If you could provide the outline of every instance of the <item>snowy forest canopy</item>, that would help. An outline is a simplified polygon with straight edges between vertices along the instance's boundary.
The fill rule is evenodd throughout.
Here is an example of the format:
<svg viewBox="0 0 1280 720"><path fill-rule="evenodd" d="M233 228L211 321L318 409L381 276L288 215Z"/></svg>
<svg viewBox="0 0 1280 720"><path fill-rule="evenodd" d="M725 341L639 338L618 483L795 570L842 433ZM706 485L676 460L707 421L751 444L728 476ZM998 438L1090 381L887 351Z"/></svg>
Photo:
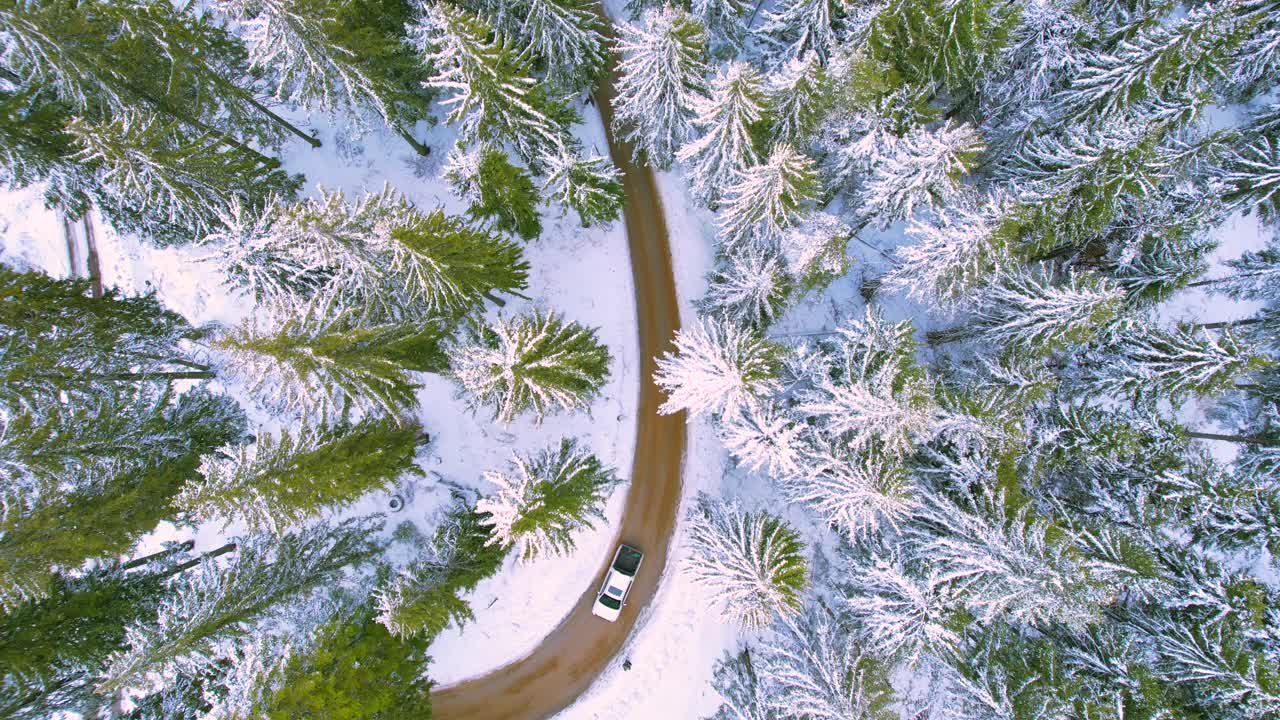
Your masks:
<svg viewBox="0 0 1280 720"><path fill-rule="evenodd" d="M792 1L755 5L727 0L647 8L621 30L620 125L649 163L682 168L692 193L716 213L719 252L698 323L682 330L655 378L669 393L664 410L708 418L743 471L767 474L775 491L832 531L807 550L787 522L766 510L704 497L691 515L692 579L711 587L729 617L762 633L717 665L715 687L724 699L716 719L938 717L971 719L1276 717L1280 710L1280 601L1274 554L1280 549L1280 402L1276 360L1280 200L1280 5L1274 2ZM853 280L859 295L831 332L778 333L777 322L839 282ZM1267 239L1211 272L1218 230L1241 213L1258 217ZM1192 288L1208 294L1220 317L1180 317L1177 300Z"/></svg>
<svg viewBox="0 0 1280 720"><path fill-rule="evenodd" d="M552 310L502 311L531 284L523 243L539 238L544 201L592 226L617 221L624 201L618 170L571 134L585 95L617 58L616 130L651 167L682 171L691 195L715 215L717 256L706 294L655 375L671 411L710 421L735 459L830 531L812 538L746 499L699 497L688 515L689 573L753 639L715 668L721 718L823 719L1264 718L1280 716L1280 602L1274 554L1280 549L1280 292L1280 3L935 0L630 3L607 43L605 22L585 0L217 0L196 7L128 0L0 0L0 163L8 186L34 186L71 218L95 211L116 229L160 245L193 245L260 310L240 326L194 326L156 300L19 269L0 269L0 716L306 717L338 705L360 718L429 717L427 650L433 636L472 617L465 595L515 551L524 560L572 550L574 531L592 525L617 474L570 438L485 473L497 493L456 499L431 534L336 513L414 473L427 436L415 418L419 373L447 374L476 411L501 422L580 411L600 393L613 360L594 329ZM441 153L443 179L468 208L464 216L415 205L396 189L308 194L280 160L286 148L321 144L298 125L299 110L398 135L415 154ZM837 328L794 338L770 328L841 283L858 285ZM243 531L205 553L179 543L143 556L132 551L162 521ZM1241 213L1259 218L1269 240L1214 269L1215 231ZM1183 292L1210 292L1223 317L1185 318L1172 311ZM454 147L427 147L420 130L439 121L454 130Z"/></svg>

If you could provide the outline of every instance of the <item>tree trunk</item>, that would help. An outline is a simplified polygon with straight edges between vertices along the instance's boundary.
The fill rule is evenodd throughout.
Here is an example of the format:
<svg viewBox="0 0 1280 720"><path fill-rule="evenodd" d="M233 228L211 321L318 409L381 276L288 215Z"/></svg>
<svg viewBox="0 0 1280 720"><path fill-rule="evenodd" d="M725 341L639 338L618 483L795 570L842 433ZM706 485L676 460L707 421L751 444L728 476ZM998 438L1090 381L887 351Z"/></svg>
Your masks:
<svg viewBox="0 0 1280 720"><path fill-rule="evenodd" d="M124 87L138 97L156 109L207 134L217 137L221 143L240 150L254 157L266 168L273 169L280 167L280 161L265 155L241 141L224 132L212 127L195 117L172 106L168 101L155 97L131 84L125 83Z"/></svg>
<svg viewBox="0 0 1280 720"><path fill-rule="evenodd" d="M80 381L134 381L157 380L192 380L213 379L217 376L213 371L156 372L130 372L67 374L47 373L39 374L35 376L43 379L75 382Z"/></svg>
<svg viewBox="0 0 1280 720"><path fill-rule="evenodd" d="M939 346L962 340L974 338L977 334L968 326L961 325L956 327L933 331L926 333L926 343L931 346Z"/></svg>
<svg viewBox="0 0 1280 720"><path fill-rule="evenodd" d="M307 142L314 148L319 148L323 145L320 140L306 133L258 101L251 93L221 77L215 77L215 81L227 88L229 92L238 93L256 109L295 136Z"/></svg>
<svg viewBox="0 0 1280 720"><path fill-rule="evenodd" d="M215 558L229 553L237 549L237 543L227 543L220 547L205 553L198 557L176 566L162 576L166 578L175 576L195 567L199 565L203 560Z"/></svg>
<svg viewBox="0 0 1280 720"><path fill-rule="evenodd" d="M883 280L883 276L876 276L878 277L864 279L859 288L859 292L865 303L870 303L881 285Z"/></svg>
<svg viewBox="0 0 1280 720"><path fill-rule="evenodd" d="M1280 447L1280 439L1276 439L1260 436L1251 436L1233 435L1193 431L1186 431L1187 436L1194 439L1215 440L1247 444L1259 445L1269 447Z"/></svg>
<svg viewBox="0 0 1280 720"><path fill-rule="evenodd" d="M133 559L122 565L122 569L128 570L140 567L160 558L177 553L190 551L194 546L194 540L188 540L175 547L148 555Z"/></svg>
<svg viewBox="0 0 1280 720"><path fill-rule="evenodd" d="M418 154L424 157L430 156L431 148L423 143L421 143L414 138L411 133L399 126L392 127L396 133L409 144L411 145Z"/></svg>
<svg viewBox="0 0 1280 720"><path fill-rule="evenodd" d="M1199 329L1210 330L1223 329L1228 327L1257 324L1264 320L1261 318L1256 317L1239 320L1231 321L1222 321L1210 323L1206 323L1198 324L1194 326Z"/></svg>

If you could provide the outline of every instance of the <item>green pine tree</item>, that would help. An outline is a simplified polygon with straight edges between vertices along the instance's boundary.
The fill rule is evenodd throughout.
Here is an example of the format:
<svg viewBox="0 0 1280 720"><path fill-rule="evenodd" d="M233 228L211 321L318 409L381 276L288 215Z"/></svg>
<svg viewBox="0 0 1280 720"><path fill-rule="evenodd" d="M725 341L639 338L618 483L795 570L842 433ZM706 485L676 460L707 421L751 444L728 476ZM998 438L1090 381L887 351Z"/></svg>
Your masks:
<svg viewBox="0 0 1280 720"><path fill-rule="evenodd" d="M538 214L539 194L528 172L510 162L505 153L490 145L483 145L471 151L456 150L451 156L446 176L457 193L471 203L467 213L471 218L489 223L496 229L515 234L527 241L535 239L541 234L541 222Z"/></svg>
<svg viewBox="0 0 1280 720"><path fill-rule="evenodd" d="M67 126L79 149L72 160L94 168L100 190L92 197L118 230L136 232L161 242L183 243L197 241L219 226L221 213L236 205L261 208L272 197L291 197L301 185L301 178L276 169L278 163L246 148L224 145L213 133L189 134L182 131L178 123L163 121L158 115L127 110L108 122L94 124L75 119Z"/></svg>
<svg viewBox="0 0 1280 720"><path fill-rule="evenodd" d="M149 381L200 380L214 377L209 367L191 359L182 342L199 338L203 333L178 315L164 308L153 295L126 297L112 287L100 298L91 298L88 280L53 279L40 272L19 272L0 265L0 335L6 340L0 351L0 401L12 406L34 405L61 400L64 393L72 399L115 387Z"/></svg>
<svg viewBox="0 0 1280 720"><path fill-rule="evenodd" d="M275 720L431 720L430 683L424 676L428 665L429 636L398 638L389 634L367 605L361 605L319 626L312 648L291 655L275 687L264 700L260 709L264 717Z"/></svg>
<svg viewBox="0 0 1280 720"><path fill-rule="evenodd" d="M256 318L218 336L211 345L226 357L221 362L226 374L244 382L268 408L282 412L299 412L312 417L337 417L352 409L395 416L417 407L416 385L410 372L440 372L449 366L440 346L445 331L431 321L403 321L365 322L357 315L358 309L334 309L330 298L321 298L283 319L263 326Z"/></svg>
<svg viewBox="0 0 1280 720"><path fill-rule="evenodd" d="M451 625L459 627L474 617L465 597L482 580L496 574L501 568L510 548L490 543L490 532L475 509L463 502L455 502L449 509L424 555L402 570L378 591L379 620L395 637L406 638L416 636L432 639Z"/></svg>
<svg viewBox="0 0 1280 720"><path fill-rule="evenodd" d="M238 447L229 458L223 453L206 456L201 466L203 481L190 482L175 499L175 505L196 522L220 520L227 524L238 523L253 532L268 531L280 533L318 516L350 505L368 493L388 489L406 474L422 474L414 458L425 437L417 422L403 422L390 418L366 418L357 424L318 428L305 425L295 432L285 429L277 436L259 434L255 443Z"/></svg>
<svg viewBox="0 0 1280 720"><path fill-rule="evenodd" d="M607 347L600 343L594 330L573 322L566 322L558 314L536 311L511 318L500 318L493 324L476 329L470 338L453 349L453 373L474 407L489 406L496 420L507 424L526 411L532 411L539 421L552 412L584 408L599 394L609 374L610 355Z"/></svg>
<svg viewBox="0 0 1280 720"><path fill-rule="evenodd" d="M125 554L163 519L173 517L172 498L197 476L201 456L244 437L244 418L232 400L197 389L187 392L171 403L169 390L145 391L137 402L117 404L106 411L113 414L137 413L137 446L111 448L105 472L62 479L80 484L36 497L29 510L6 514L0 539L0 606L11 607L23 599L43 596L56 572L78 569L88 560ZM109 423L85 432L100 450L110 443L128 440L103 434L116 429ZM54 446L51 452L81 449Z"/></svg>
<svg viewBox="0 0 1280 720"><path fill-rule="evenodd" d="M476 512L482 516L481 524L492 528L492 537L486 542L503 547L514 547L519 557L526 562L540 556L568 554L574 547L573 532L593 527L593 520L603 518L602 507L611 489L620 482L613 469L607 467L574 440L566 438L561 440L558 448L550 448L529 456L514 455L508 472L487 471L484 478L497 487L497 493L476 503Z"/></svg>

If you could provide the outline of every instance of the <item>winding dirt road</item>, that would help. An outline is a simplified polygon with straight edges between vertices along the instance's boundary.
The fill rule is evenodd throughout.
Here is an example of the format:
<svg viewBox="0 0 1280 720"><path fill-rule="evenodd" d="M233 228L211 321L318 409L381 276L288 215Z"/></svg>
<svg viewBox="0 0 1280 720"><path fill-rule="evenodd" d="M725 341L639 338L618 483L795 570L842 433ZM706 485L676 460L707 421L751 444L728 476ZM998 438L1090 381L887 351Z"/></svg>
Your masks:
<svg viewBox="0 0 1280 720"><path fill-rule="evenodd" d="M608 135L611 157L622 172L626 198L624 212L634 278L641 363L636 445L629 489L617 540L643 549L646 556L621 617L613 624L590 615L596 591L614 551L614 544L600 549L602 564L568 615L531 654L490 674L433 692L433 716L439 720L544 720L575 701L620 651L642 609L650 603L658 588L676 523L681 493L681 473L685 443L685 415L658 415L662 395L652 381L655 356L666 350L680 322L664 217L651 170L633 164L631 145L617 140L611 132L614 70L612 54L607 76L595 97Z"/></svg>

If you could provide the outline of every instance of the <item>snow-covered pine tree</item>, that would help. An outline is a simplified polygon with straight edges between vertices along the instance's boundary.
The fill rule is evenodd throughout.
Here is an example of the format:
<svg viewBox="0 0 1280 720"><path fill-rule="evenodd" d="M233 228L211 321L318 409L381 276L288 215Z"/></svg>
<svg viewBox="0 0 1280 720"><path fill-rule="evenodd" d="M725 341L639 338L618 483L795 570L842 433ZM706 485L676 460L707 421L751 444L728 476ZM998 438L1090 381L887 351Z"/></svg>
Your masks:
<svg viewBox="0 0 1280 720"><path fill-rule="evenodd" d="M547 76L556 85L566 91L578 91L590 88L605 65L606 54L605 39L601 32L601 20L595 7L585 0L515 0L505 15L508 25L518 25L515 32L525 46L545 63Z"/></svg>
<svg viewBox="0 0 1280 720"><path fill-rule="evenodd" d="M119 230L138 232L156 241L178 243L195 241L216 228L221 213L237 202L260 207L268 197L295 195L302 178L287 174L255 152L224 144L213 134L191 135L183 132L177 123L167 122L156 115L140 111L125 111L108 122L92 123L76 118L66 128L79 149L72 159L94 170L100 190L92 197Z"/></svg>
<svg viewBox="0 0 1280 720"><path fill-rule="evenodd" d="M1229 275L1219 279L1205 281L1201 284L1209 285L1213 291L1222 293L1234 299L1241 300L1249 299L1270 302L1280 300L1280 241L1280 235L1271 235L1264 248L1256 251L1247 251L1241 257L1225 262L1234 271Z"/></svg>
<svg viewBox="0 0 1280 720"><path fill-rule="evenodd" d="M797 147L806 147L831 106L831 82L826 69L816 53L810 52L790 60L778 70L768 75L768 101L773 139L777 142L785 142Z"/></svg>
<svg viewBox="0 0 1280 720"><path fill-rule="evenodd" d="M189 558L190 543L166 543L163 550L127 562L103 561L91 569L55 577L45 598L23 604L0 617L0 687L7 689L0 701L0 712L13 720L41 720L64 713L76 713L88 718L105 711L111 700L93 692L93 679L111 652L122 646L126 626L148 620L167 596L167 580L198 562Z"/></svg>
<svg viewBox="0 0 1280 720"><path fill-rule="evenodd" d="M713 208L723 193L746 170L760 161L755 146L756 127L766 112L766 97L760 74L746 62L734 61L722 67L712 81L709 96L694 98L693 105L696 115L692 123L700 132L699 136L678 151L676 157L688 166L688 173L692 194Z"/></svg>
<svg viewBox="0 0 1280 720"><path fill-rule="evenodd" d="M1100 348L1083 362L1085 387L1093 393L1118 394L1139 402L1166 400L1177 404L1191 396L1210 397L1229 389L1236 381L1273 365L1275 361L1246 343L1241 343L1230 326L1217 332L1180 325L1170 330L1161 329L1149 320L1122 335L1114 342Z"/></svg>
<svg viewBox="0 0 1280 720"><path fill-rule="evenodd" d="M1103 332L1118 319L1124 304L1124 291L1114 283L1095 274L1074 271L1056 272L1047 265L1042 264L1015 271L1002 273L974 299L972 322L958 330L929 333L931 343L978 336L1003 347L1033 353L1051 353L1065 346L1086 344Z"/></svg>
<svg viewBox="0 0 1280 720"><path fill-rule="evenodd" d="M974 168L978 156L985 147L981 135L969 125L947 123L934 132L918 126L911 129L892 146L874 165L861 190L861 217L866 221L885 227L910 217L917 207L937 208L949 205L960 190L960 178Z"/></svg>
<svg viewBox="0 0 1280 720"><path fill-rule="evenodd" d="M801 222L804 206L816 199L820 189L813 161L786 143L777 143L765 162L746 170L728 189L718 224L727 252L753 244L769 247L778 244L786 231Z"/></svg>
<svg viewBox="0 0 1280 720"><path fill-rule="evenodd" d="M363 322L356 310L336 307L332 297L321 297L279 320L265 322L252 317L240 326L224 332L212 341L220 373L244 384L264 407L276 413L297 414L318 419L341 417L354 410L364 414L396 416L417 406L416 385L409 372L441 372L449 366L441 345L446 331L430 321Z"/></svg>
<svg viewBox="0 0 1280 720"><path fill-rule="evenodd" d="M898 715L891 708L895 698L884 667L859 650L857 641L821 602L813 602L798 618L784 622L778 634L761 644L757 657L758 674L766 678L772 708L784 717L802 717L808 720L891 720Z"/></svg>
<svg viewBox="0 0 1280 720"><path fill-rule="evenodd" d="M462 502L455 502L448 510L436 530L434 538L424 553L380 587L375 593L379 622L397 638L420 637L430 640L451 625L459 628L474 617L464 596L482 580L498 572L510 548L490 543L491 533L474 508Z"/></svg>
<svg viewBox="0 0 1280 720"><path fill-rule="evenodd" d="M583 227L609 224L620 218L623 212L624 192L620 172L607 157L599 155L582 155L566 146L560 146L555 153L543 156L542 165L546 176L542 186L542 192L563 206L574 210L579 216Z"/></svg>
<svg viewBox="0 0 1280 720"><path fill-rule="evenodd" d="M760 629L770 624L776 615L783 617L794 615L802 609L802 595L808 582L808 564L804 544L797 533L783 520L765 511L749 512L730 502L716 500L701 493L689 517L689 533L690 553L683 570L698 584L708 589L722 606L728 618L748 629Z"/></svg>
<svg viewBox="0 0 1280 720"><path fill-rule="evenodd" d="M1098 567L1090 565L1080 551L1074 534L1035 514L1031 508L998 490L972 490L971 477L983 477L986 488L995 488L994 471L986 467L982 458L965 458L946 470L954 479L958 501L935 492L925 494L912 522L903 526L910 557L936 569L938 579L983 624L1001 621L1039 626L1055 623L1081 628L1098 620L1103 606L1112 600L1119 589L1100 575Z"/></svg>
<svg viewBox="0 0 1280 720"><path fill-rule="evenodd" d="M852 540L898 528L918 508L920 492L901 458L874 448L858 452L850 452L832 447L820 447L803 461L803 473L794 473L782 481L783 491L790 501L805 504L830 525L845 533Z"/></svg>
<svg viewBox="0 0 1280 720"><path fill-rule="evenodd" d="M869 309L864 319L852 321L837 330L835 350L810 386L800 393L797 411L808 418L835 445L842 445L856 451L877 447L891 455L904 456L912 453L918 443L926 442L947 431L954 422L936 404L932 380L917 363L914 357L917 346L911 321L889 323L877 312Z"/></svg>
<svg viewBox="0 0 1280 720"><path fill-rule="evenodd" d="M1142 103L1166 104L1203 94L1227 75L1229 61L1246 35L1237 15L1239 4L1232 2L1206 4L1190 11L1183 18L1169 22L1152 22L1138 27L1131 37L1122 37L1115 47L1100 49L1086 55L1081 68L1057 100L1067 115L1074 118L1094 114L1115 117Z"/></svg>
<svg viewBox="0 0 1280 720"><path fill-rule="evenodd" d="M784 0L771 10L766 10L760 26L752 31L769 50L770 56L779 64L811 54L821 62L826 62L839 39L836 27L843 14L842 4L836 0Z"/></svg>
<svg viewBox="0 0 1280 720"><path fill-rule="evenodd" d="M660 408L661 413L670 414L687 410L696 416L705 413L723 417L730 416L763 400L781 389L777 379L783 353L781 347L763 338L756 332L722 320L703 320L692 326L678 330L675 339L675 351L658 358L654 380L669 397Z"/></svg>
<svg viewBox="0 0 1280 720"><path fill-rule="evenodd" d="M1257 210L1264 219L1271 220L1280 219L1280 141L1275 137L1262 136L1244 139L1232 148L1221 172L1221 180L1224 185L1223 200L1229 205L1245 211Z"/></svg>
<svg viewBox="0 0 1280 720"><path fill-rule="evenodd" d="M424 83L429 87L445 91L448 95L441 103L449 110L447 120L458 125L459 138L466 144L489 141L510 144L525 161L533 162L544 153L555 148L576 118L572 110L532 77L529 58L512 45L508 37L495 33L488 23L465 9L433 1L425 5L419 18L409 31L412 41L432 74Z"/></svg>
<svg viewBox="0 0 1280 720"><path fill-rule="evenodd" d="M319 427L306 424L294 432L284 428L276 435L260 431L255 442L204 457L200 469L204 482L187 484L174 500L175 506L196 522L222 521L226 525L244 526L250 532L270 531L278 535L312 518L344 508L369 493L390 488L405 474L421 474L414 457L424 438L419 424L390 418L367 418L356 424Z"/></svg>
<svg viewBox="0 0 1280 720"><path fill-rule="evenodd" d="M725 417L719 431L720 440L733 455L739 464L753 471L763 470L771 477L784 478L798 472L802 466L802 454L804 447L804 427L776 404L757 403L740 409L737 413Z"/></svg>
<svg viewBox="0 0 1280 720"><path fill-rule="evenodd" d="M6 49L0 61L11 76L51 90L86 119L98 121L136 111L160 115L166 123L180 123L184 132L217 136L224 145L246 151L250 149L232 134L238 133L271 147L287 132L317 148L321 142L286 121L256 99L253 79L241 43L225 28L184 8L153 2L135 2L72 4L43 2L9 6L1 10L0 24L6 28Z"/></svg>
<svg viewBox="0 0 1280 720"><path fill-rule="evenodd" d="M746 0L691 0L690 10L706 29L713 50L719 47L738 48L742 45L744 30L744 18L747 14L748 9L752 7Z"/></svg>
<svg viewBox="0 0 1280 720"><path fill-rule="evenodd" d="M247 45L249 66L268 75L272 79L273 95L278 101L297 105L308 110L333 114L340 111L351 111L354 120L364 126L371 114L399 131L398 106L406 92L397 78L387 76L378 63L370 63L352 48L345 46L338 26L349 21L340 4L331 0L216 0L215 7L238 23ZM360 28L369 36L377 32L373 27ZM395 38L378 38L383 43L394 42ZM417 118L404 118L410 122Z"/></svg>
<svg viewBox="0 0 1280 720"><path fill-rule="evenodd" d="M518 235L525 240L535 240L542 232L541 222L537 209L540 197L527 170L513 164L501 150L488 143L469 150L457 145L450 153L443 175L458 195L469 201L468 215L473 219L486 223L498 230Z"/></svg>
<svg viewBox="0 0 1280 720"><path fill-rule="evenodd" d="M1227 80L1239 94L1249 98L1264 91L1280 78L1280 23L1276 18L1278 8L1274 0L1246 0L1237 6L1241 24L1251 29L1233 58Z"/></svg>
<svg viewBox="0 0 1280 720"><path fill-rule="evenodd" d="M1009 202L999 195L976 201L963 199L937 211L931 220L914 219L908 224L907 235L914 241L900 246L894 251L898 262L881 280L881 287L904 292L913 299L946 307L961 303L998 273L1007 270L1015 261L1012 248L1017 238L1019 226Z"/></svg>
<svg viewBox="0 0 1280 720"><path fill-rule="evenodd" d="M784 309L792 288L791 282L776 251L758 246L750 246L722 260L708 278L707 294L700 302L705 313L742 325L762 329L768 327Z"/></svg>
<svg viewBox="0 0 1280 720"><path fill-rule="evenodd" d="M712 685L721 698L721 704L716 713L705 720L783 720L783 716L775 711L770 702L768 684L756 669L751 647L745 647L736 655L728 654L716 663Z"/></svg>
<svg viewBox="0 0 1280 720"><path fill-rule="evenodd" d="M595 330L563 319L558 314L536 311L511 318L500 318L492 324L475 329L469 338L450 349L452 373L475 408L490 406L496 421L509 424L520 414L530 410L539 422L548 414L585 408L599 393L607 379L611 358L608 349L598 341Z"/></svg>
<svg viewBox="0 0 1280 720"><path fill-rule="evenodd" d="M1251 642L1247 634L1234 627L1238 621L1229 618L1205 621L1201 619L1160 617L1156 616L1144 624L1143 629L1151 638L1158 660L1156 667L1161 677L1170 683L1191 689L1194 703L1215 716L1228 720L1256 720L1280 713L1280 674L1277 670L1273 635L1269 643Z"/></svg>
<svg viewBox="0 0 1280 720"><path fill-rule="evenodd" d="M691 137L695 101L706 90L705 73L706 31L699 21L679 7L667 5L659 9L647 10L640 23L619 23L620 77L613 124L626 141L634 143L638 156L661 170L669 167L677 150Z"/></svg>
<svg viewBox="0 0 1280 720"><path fill-rule="evenodd" d="M508 471L485 471L484 478L498 488L496 493L477 502L475 512L481 516L480 524L491 528L492 535L486 544L514 548L520 559L527 562L542 557L568 554L574 547L573 533L594 527L594 521L603 518L603 505L609 494L620 481L615 472L573 439L565 438L558 445L529 456L513 455Z"/></svg>
<svg viewBox="0 0 1280 720"><path fill-rule="evenodd" d="M225 273L263 300L298 307L328 293L340 308L355 308L372 323L405 318L418 322L422 313L446 315L460 313L498 292L515 292L526 287L528 266L517 243L474 227L438 209L424 214L388 186L379 192L365 194L352 203L340 193L320 192L320 196L291 205L272 204L262 215L240 213L226 233L211 236L216 261L223 265Z"/></svg>
<svg viewBox="0 0 1280 720"><path fill-rule="evenodd" d="M789 271L802 289L822 289L848 272L849 264L847 253L848 245L853 233L851 229L837 217L828 213L814 211L805 215L803 221L785 231L780 242L780 249Z"/></svg>
<svg viewBox="0 0 1280 720"><path fill-rule="evenodd" d="M381 525L381 519L353 519L337 524L320 523L280 538L267 533L236 540L237 556L225 565L207 559L198 571L183 574L153 620L128 627L127 648L113 654L97 681L98 692L115 693L131 688L152 687L154 678L173 678L175 674L197 671L209 661L221 644L236 644L256 635L277 634L288 629L278 625L290 608L306 603L312 594L338 580L348 568L372 559L381 549L374 537Z"/></svg>
<svg viewBox="0 0 1280 720"><path fill-rule="evenodd" d="M934 575L918 577L919 568L911 568L891 553L853 560L847 576L848 592L844 606L859 628L860 642L875 656L887 662L898 661L915 668L927 657L946 656L961 645L961 636L956 627L956 607L945 583Z"/></svg>

